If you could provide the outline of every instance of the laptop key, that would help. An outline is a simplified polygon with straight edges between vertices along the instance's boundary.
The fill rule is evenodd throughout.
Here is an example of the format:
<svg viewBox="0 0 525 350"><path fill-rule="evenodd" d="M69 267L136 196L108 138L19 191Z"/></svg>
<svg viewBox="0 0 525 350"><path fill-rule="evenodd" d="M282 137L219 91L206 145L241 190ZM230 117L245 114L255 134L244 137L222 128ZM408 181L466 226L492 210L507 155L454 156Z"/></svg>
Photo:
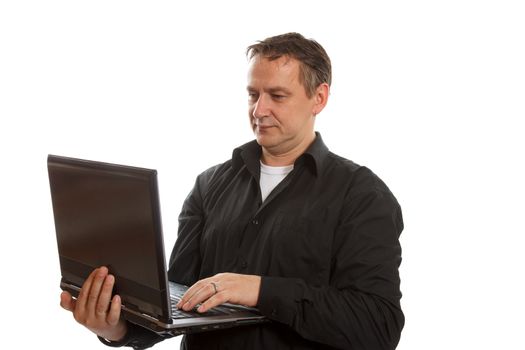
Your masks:
<svg viewBox="0 0 525 350"><path fill-rule="evenodd" d="M208 312L200 313L196 311L200 304L195 307L192 311L185 311L176 307L176 305L180 299L180 296L176 295L171 295L172 309L171 307L172 318L177 319L186 318L203 317L216 316L220 315L229 314L230 312L223 310L220 306L207 311Z"/></svg>
<svg viewBox="0 0 525 350"><path fill-rule="evenodd" d="M173 306L172 311L172 318L177 319L185 318L204 317L217 316L226 314L226 313L219 309L212 309L206 312L202 313L197 312L195 308L194 310L196 311L190 311L190 312L179 309Z"/></svg>

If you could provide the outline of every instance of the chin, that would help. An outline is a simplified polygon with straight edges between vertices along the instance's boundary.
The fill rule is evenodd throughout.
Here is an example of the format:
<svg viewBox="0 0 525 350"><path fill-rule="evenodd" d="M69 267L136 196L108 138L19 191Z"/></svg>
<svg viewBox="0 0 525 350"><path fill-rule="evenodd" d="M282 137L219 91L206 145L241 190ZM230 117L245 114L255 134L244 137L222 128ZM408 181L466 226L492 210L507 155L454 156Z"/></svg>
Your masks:
<svg viewBox="0 0 525 350"><path fill-rule="evenodd" d="M280 145L282 141L274 137L270 137L266 135L263 136L257 135L256 138L257 143L262 147L266 149L270 149L275 148L275 147Z"/></svg>
<svg viewBox="0 0 525 350"><path fill-rule="evenodd" d="M274 138L269 135L259 134L261 133L255 133L256 140L259 145L263 147L269 147L275 142Z"/></svg>

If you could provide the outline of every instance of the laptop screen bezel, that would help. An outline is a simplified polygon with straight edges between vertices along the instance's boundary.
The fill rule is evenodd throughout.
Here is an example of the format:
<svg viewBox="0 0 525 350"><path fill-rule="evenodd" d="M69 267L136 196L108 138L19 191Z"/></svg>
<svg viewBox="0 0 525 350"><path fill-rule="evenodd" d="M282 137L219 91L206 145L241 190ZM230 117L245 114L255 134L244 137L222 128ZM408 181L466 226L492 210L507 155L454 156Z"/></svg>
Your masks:
<svg viewBox="0 0 525 350"><path fill-rule="evenodd" d="M58 232L58 213L61 209L56 197L56 191L67 190L67 184L61 183L57 178L56 173L61 172L62 176L69 171L82 169L82 171L97 173L104 172L106 176L114 176L116 181L123 176L132 177L139 180L140 186L147 186L149 205L151 209L151 223L154 233L152 237L155 251L155 271L149 272L157 274L159 287L143 288L139 298L134 293L136 286L131 279L116 278L116 288L122 291L121 298L127 309L134 310L148 315L166 323L171 323L171 311L166 266L158 185L156 170L81 159L53 155L49 155L47 160L57 239L62 277L61 285L63 289L69 284L80 287L91 270L97 267L87 262L72 261L60 253L60 236L64 233ZM75 288L70 288L70 292L75 294Z"/></svg>

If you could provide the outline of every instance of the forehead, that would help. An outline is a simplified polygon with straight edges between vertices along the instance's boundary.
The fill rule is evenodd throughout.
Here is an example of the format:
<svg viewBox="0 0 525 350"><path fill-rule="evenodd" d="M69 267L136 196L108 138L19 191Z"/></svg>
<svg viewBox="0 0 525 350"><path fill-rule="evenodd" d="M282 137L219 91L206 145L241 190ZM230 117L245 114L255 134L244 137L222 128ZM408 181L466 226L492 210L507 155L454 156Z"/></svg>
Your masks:
<svg viewBox="0 0 525 350"><path fill-rule="evenodd" d="M271 84L292 86L295 85L300 85L299 79L300 65L298 60L285 56L279 58L274 60L270 60L264 57L256 56L249 61L248 76L248 85L253 86L261 84Z"/></svg>

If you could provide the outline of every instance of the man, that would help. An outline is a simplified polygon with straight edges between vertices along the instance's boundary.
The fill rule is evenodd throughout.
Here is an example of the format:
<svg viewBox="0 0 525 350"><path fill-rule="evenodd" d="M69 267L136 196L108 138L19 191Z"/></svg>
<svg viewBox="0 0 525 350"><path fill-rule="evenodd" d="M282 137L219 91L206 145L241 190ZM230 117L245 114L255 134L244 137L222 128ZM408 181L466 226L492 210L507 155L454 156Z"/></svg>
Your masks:
<svg viewBox="0 0 525 350"><path fill-rule="evenodd" d="M182 349L395 349L405 320L401 311L398 267L402 258L398 238L403 228L401 210L395 198L384 183L371 171L330 152L314 128L315 118L327 104L331 80L331 64L326 52L319 44L294 32L266 39L248 48L249 66L247 91L249 98L249 118L256 140L235 149L231 160L208 169L198 177L194 188L186 200L179 218L179 235L171 256L168 275L170 279L191 286L177 307L189 311L199 304L198 311L203 312L224 302L257 307L272 322L184 336ZM128 345L138 349L148 347L164 338L120 319L120 296L110 297L115 278L102 266L87 279L77 301L64 291L60 305L74 313L75 318L112 346Z"/></svg>

